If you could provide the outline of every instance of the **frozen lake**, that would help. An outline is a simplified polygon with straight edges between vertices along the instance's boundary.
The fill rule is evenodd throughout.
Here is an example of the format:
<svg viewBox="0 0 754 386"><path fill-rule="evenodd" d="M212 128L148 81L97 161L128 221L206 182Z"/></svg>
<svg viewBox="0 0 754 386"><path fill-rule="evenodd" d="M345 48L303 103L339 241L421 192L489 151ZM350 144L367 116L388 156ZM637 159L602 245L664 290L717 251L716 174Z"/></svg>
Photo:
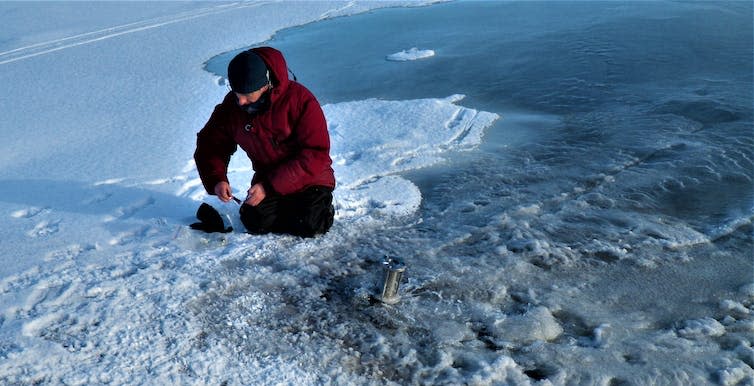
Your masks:
<svg viewBox="0 0 754 386"><path fill-rule="evenodd" d="M297 384L643 385L754 384L754 277L753 256L754 178L752 6L751 2L457 2L382 10L336 18L387 4L382 2L98 3L1 3L5 34L0 41L0 78L9 91L2 95L0 212L5 215L0 261L0 384ZM241 233L203 235L186 228L202 199L235 217L238 208L205 196L191 159L196 133L227 90L221 78L232 55L286 26L303 25L282 30L266 43L283 50L294 73L321 101L329 122L337 179L338 221L327 235L310 240L274 235L259 237ZM385 254L405 260L408 269L399 304L378 303ZM229 175L238 192L244 190L252 168L236 154Z"/></svg>
<svg viewBox="0 0 754 386"><path fill-rule="evenodd" d="M750 340L735 334L684 334L684 326L738 320L720 302L741 295L739 290L752 282L753 151L752 120L752 8L746 3L457 2L418 9L391 9L289 29L277 34L269 44L286 51L291 69L326 103L375 98L398 100L465 94L463 105L500 114L503 118L490 128L479 151L458 153L446 164L406 174L421 188L423 202L417 221L377 230L331 252L335 255L353 253L377 261L383 252L404 258L409 266L408 298L393 312L371 311L367 303L336 318L341 322L369 320L375 329L362 332L361 349L379 335L387 352L373 355L374 373L398 382L461 382L485 372L478 359L511 356L534 379L582 383L637 384L723 379L718 363L723 356L752 366ZM335 281L330 301L352 305L352 292L375 280L376 273L348 274ZM434 55L408 62L386 62L386 56L413 48L432 50ZM219 74L233 52L209 62ZM404 354L415 357L411 363L397 369L392 363ZM696 344L711 345L700 354L688 352ZM448 354L454 358L449 369L438 370Z"/></svg>

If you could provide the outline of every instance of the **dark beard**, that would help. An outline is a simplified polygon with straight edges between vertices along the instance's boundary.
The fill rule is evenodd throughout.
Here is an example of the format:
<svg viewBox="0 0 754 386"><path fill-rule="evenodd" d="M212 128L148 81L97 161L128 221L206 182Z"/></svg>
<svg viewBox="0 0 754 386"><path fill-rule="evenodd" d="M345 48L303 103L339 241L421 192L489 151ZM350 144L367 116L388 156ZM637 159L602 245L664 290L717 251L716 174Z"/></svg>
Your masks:
<svg viewBox="0 0 754 386"><path fill-rule="evenodd" d="M251 115L257 114L266 110L269 108L269 92L265 92L256 102L249 103L245 105L239 105L240 108L246 112Z"/></svg>

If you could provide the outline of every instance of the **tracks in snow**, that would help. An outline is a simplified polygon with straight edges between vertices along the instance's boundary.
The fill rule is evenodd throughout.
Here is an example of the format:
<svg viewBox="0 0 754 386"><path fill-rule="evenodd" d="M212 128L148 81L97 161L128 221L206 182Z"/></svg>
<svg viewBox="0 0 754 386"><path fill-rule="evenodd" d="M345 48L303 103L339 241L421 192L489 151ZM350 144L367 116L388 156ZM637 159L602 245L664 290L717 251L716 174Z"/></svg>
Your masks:
<svg viewBox="0 0 754 386"><path fill-rule="evenodd" d="M101 41L120 36L165 26L194 19L218 14L242 8L256 7L265 4L265 2L256 2L251 4L242 3L224 4L214 5L210 7L187 11L172 15L158 17L140 21L124 24L95 31L73 35L0 52L0 65L6 64L79 46Z"/></svg>

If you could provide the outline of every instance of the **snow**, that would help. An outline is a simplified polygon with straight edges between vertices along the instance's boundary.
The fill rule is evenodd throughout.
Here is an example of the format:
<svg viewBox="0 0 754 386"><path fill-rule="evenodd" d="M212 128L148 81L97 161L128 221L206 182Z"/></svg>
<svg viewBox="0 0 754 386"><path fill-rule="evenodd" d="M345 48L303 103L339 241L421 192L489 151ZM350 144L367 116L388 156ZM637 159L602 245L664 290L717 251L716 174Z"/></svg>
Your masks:
<svg viewBox="0 0 754 386"><path fill-rule="evenodd" d="M435 54L434 50L425 49L421 49L421 50L416 47L412 47L412 48L388 55L385 60L401 62L406 61L410 61L428 58L434 56Z"/></svg>
<svg viewBox="0 0 754 386"><path fill-rule="evenodd" d="M298 272L266 282L261 276L252 282L263 291L245 287L241 313L225 312L203 316L224 319L219 325L240 331L254 327L247 322L270 311L269 289L286 287L331 268L313 258L310 251L337 243L351 227L376 227L395 217L409 218L419 207L422 195L414 184L395 173L440 163L445 153L478 146L485 128L498 119L497 115L460 106L463 95L410 101L363 100L323 106L330 126L338 188L335 194L338 224L330 235L308 244L282 236L255 238L239 233L226 236L196 234L185 227L199 202L206 199L237 220L233 208L205 195L191 159L194 135L226 89L209 80L201 65L210 55L264 39L283 27L390 5L414 5L418 3L345 3L271 4L255 3L204 4L170 3L138 7L121 4L94 4L94 17L82 17L82 5L47 4L39 22L27 23L40 13L26 4L4 4L6 32L0 59L7 92L3 95L2 209L6 214L0 287L2 304L0 344L0 378L12 382L115 383L189 379L215 379L235 366L225 358L236 349L215 345L198 350L195 341L205 335L202 318L188 317L192 312L204 313L211 298L217 269L246 260L266 259L284 250L297 257ZM273 383L311 383L318 379L296 361L292 352L286 359L248 354L248 367L227 373L236 383L263 379ZM242 189L252 173L248 160L235 156L229 176L233 185ZM244 333L240 339L260 339L266 332ZM262 265L255 265L259 275L269 276ZM100 354L102 363L84 359ZM253 22L253 32L242 26Z"/></svg>
<svg viewBox="0 0 754 386"><path fill-rule="evenodd" d="M531 343L539 341L552 341L562 334L564 330L546 307L536 307L521 315L504 315L500 320L496 320L490 328L491 335L496 338L517 343Z"/></svg>
<svg viewBox="0 0 754 386"><path fill-rule="evenodd" d="M718 337L725 334L725 328L721 323L714 319L710 318L706 318L704 319L687 321L682 328L678 330L679 335L688 338L694 338L703 336Z"/></svg>
<svg viewBox="0 0 754 386"><path fill-rule="evenodd" d="M746 208L710 231L667 213L654 198L706 179L750 186L750 134L736 135L751 113L734 107L735 95L707 101L731 82L748 83L713 73L696 76L681 92L660 82L604 85L574 77L551 82L538 44L523 55L512 55L543 39L543 24L556 40L571 31L601 34L598 22L583 23L578 10L586 8L589 20L622 25L588 7L606 7L630 21L646 6L663 16L667 4L566 4L570 16L548 12L503 23L517 32L499 39L513 42L498 66L499 50L488 50L488 59L506 74L477 73L474 78L496 77L490 89L436 68L468 69L440 62L460 57L421 32L399 43L380 41L339 58L336 64L364 61L384 82L365 81L358 64L317 78L306 65L295 68L305 86L324 81L369 89L366 97L325 102L337 180L335 225L327 235L306 241L292 236L244 234L235 203L223 204L203 191L192 158L196 134L227 90L223 77L204 68L210 59L263 42L284 29L326 19L341 22L376 8L426 6L430 2L250 2L228 3L159 2L155 3L0 3L3 34L0 43L0 212L3 241L0 245L0 384L513 384L751 384L754 379L754 278L746 273L751 257L736 252L753 218ZM402 258L408 266L399 304L379 304L384 255ZM211 203L234 223L235 233L206 235L187 229L200 202ZM492 111L491 94L550 108L568 108L572 96L585 111L551 112ZM600 56L621 66L617 48L556 41L550 47ZM238 195L247 188L252 167L241 153L232 159L229 177ZM589 93L606 88L625 91L611 115L597 108L611 103ZM421 90L422 97L384 98L377 88ZM675 4L683 9L737 7L750 12L750 5ZM459 2L452 6L501 7L502 2ZM647 119L626 106L635 106L661 114ZM382 35L384 22L374 13L369 25ZM583 134L585 120L606 131ZM538 5L505 2L510 12ZM501 146L494 158L479 150L485 146ZM416 60L410 65L385 63L385 59ZM722 131L705 138L702 126ZM681 198L693 211L704 205ZM423 22L407 14L410 28ZM580 169L551 167L578 162ZM671 64L671 46L661 45ZM688 166L687 158L707 162ZM445 27L435 33L456 34Z"/></svg>

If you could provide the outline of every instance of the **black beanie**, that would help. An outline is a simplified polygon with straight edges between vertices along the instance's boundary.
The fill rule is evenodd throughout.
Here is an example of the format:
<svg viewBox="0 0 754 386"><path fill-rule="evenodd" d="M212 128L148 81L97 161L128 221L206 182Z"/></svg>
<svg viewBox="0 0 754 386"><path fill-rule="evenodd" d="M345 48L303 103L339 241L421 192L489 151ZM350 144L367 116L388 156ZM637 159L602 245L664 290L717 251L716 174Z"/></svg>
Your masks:
<svg viewBox="0 0 754 386"><path fill-rule="evenodd" d="M231 60L228 66L228 78L232 90L237 93L244 94L250 93L258 90L268 83L268 70L262 58L251 50L247 50L240 53Z"/></svg>

